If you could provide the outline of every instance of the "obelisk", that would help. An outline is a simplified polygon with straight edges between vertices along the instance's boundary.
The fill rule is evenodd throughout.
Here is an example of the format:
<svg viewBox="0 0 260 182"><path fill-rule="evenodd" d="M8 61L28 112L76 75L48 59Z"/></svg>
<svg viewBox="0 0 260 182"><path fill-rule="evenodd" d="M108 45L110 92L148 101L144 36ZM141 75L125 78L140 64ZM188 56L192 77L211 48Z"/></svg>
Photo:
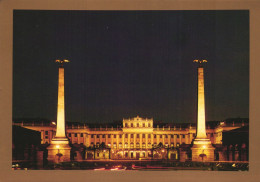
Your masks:
<svg viewBox="0 0 260 182"><path fill-rule="evenodd" d="M206 131L205 107L205 99L204 78L204 72L203 63L204 63L208 62L205 60L194 60L194 62L198 63L198 79L197 102L197 121L196 136L194 140L193 141L193 145L191 149L192 151L192 161L214 161L214 149L215 149L212 145L210 139L207 138Z"/></svg>
<svg viewBox="0 0 260 182"><path fill-rule="evenodd" d="M69 141L67 137L66 138L65 127L65 99L64 94L65 96L64 87L64 63L69 62L68 60L56 60L59 64L58 88L58 94L57 115L56 134L55 136L52 140L50 146L46 149L48 149L48 160L54 162L66 161L70 161L70 151L71 147L69 145Z"/></svg>

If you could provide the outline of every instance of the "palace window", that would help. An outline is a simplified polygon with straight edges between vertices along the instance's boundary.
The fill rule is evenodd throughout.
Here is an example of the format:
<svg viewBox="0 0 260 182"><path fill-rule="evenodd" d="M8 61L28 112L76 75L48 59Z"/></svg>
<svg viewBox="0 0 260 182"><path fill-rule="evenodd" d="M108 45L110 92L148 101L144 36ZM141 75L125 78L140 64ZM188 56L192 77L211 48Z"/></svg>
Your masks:
<svg viewBox="0 0 260 182"><path fill-rule="evenodd" d="M145 138L145 134L142 134L142 138Z"/></svg>
<svg viewBox="0 0 260 182"><path fill-rule="evenodd" d="M168 138L168 135L165 135L165 138Z"/></svg>
<svg viewBox="0 0 260 182"><path fill-rule="evenodd" d="M125 134L125 138L128 138L128 134Z"/></svg>
<svg viewBox="0 0 260 182"><path fill-rule="evenodd" d="M99 157L99 153L97 153L97 157Z"/></svg>
<svg viewBox="0 0 260 182"><path fill-rule="evenodd" d="M116 135L114 135L114 138L116 138Z"/></svg>
<svg viewBox="0 0 260 182"><path fill-rule="evenodd" d="M122 147L122 143L120 141L119 146L120 150Z"/></svg>
<svg viewBox="0 0 260 182"><path fill-rule="evenodd" d="M213 137L213 133L211 133L211 137Z"/></svg>
<svg viewBox="0 0 260 182"><path fill-rule="evenodd" d="M97 138L99 138L99 135L97 135Z"/></svg>
<svg viewBox="0 0 260 182"><path fill-rule="evenodd" d="M108 134L108 138L111 138L111 134Z"/></svg>
<svg viewBox="0 0 260 182"><path fill-rule="evenodd" d="M162 138L162 135L160 135L160 138Z"/></svg>
<svg viewBox="0 0 260 182"><path fill-rule="evenodd" d="M128 127L128 125L129 124L125 123L125 127Z"/></svg>
<svg viewBox="0 0 260 182"><path fill-rule="evenodd" d="M48 135L48 131L45 131L45 135Z"/></svg>
<svg viewBox="0 0 260 182"><path fill-rule="evenodd" d="M185 135L183 135L183 138L185 138Z"/></svg>
<svg viewBox="0 0 260 182"><path fill-rule="evenodd" d="M143 123L143 127L145 127L145 123Z"/></svg>
<svg viewBox="0 0 260 182"><path fill-rule="evenodd" d="M156 138L156 135L154 135L154 138Z"/></svg>
<svg viewBox="0 0 260 182"><path fill-rule="evenodd" d="M151 125L152 124L148 123L148 127L151 127Z"/></svg>
<svg viewBox="0 0 260 182"><path fill-rule="evenodd" d="M145 143L142 143L142 148L145 148L146 147Z"/></svg>
<svg viewBox="0 0 260 182"><path fill-rule="evenodd" d="M125 143L125 148L128 148L128 143Z"/></svg>
<svg viewBox="0 0 260 182"><path fill-rule="evenodd" d="M131 123L131 127L133 127L133 123Z"/></svg>
<svg viewBox="0 0 260 182"><path fill-rule="evenodd" d="M139 134L137 134L137 138L139 138Z"/></svg>
<svg viewBox="0 0 260 182"><path fill-rule="evenodd" d="M71 133L69 133L69 137L71 137Z"/></svg>
<svg viewBox="0 0 260 182"><path fill-rule="evenodd" d="M174 135L171 135L171 138L174 138Z"/></svg>
<svg viewBox="0 0 260 182"><path fill-rule="evenodd" d="M134 144L132 142L130 145L131 150L133 147L134 149Z"/></svg>
<svg viewBox="0 0 260 182"><path fill-rule="evenodd" d="M177 135L177 138L179 138L179 135Z"/></svg>
<svg viewBox="0 0 260 182"><path fill-rule="evenodd" d="M83 137L83 133L82 134L81 132L80 137Z"/></svg>
<svg viewBox="0 0 260 182"><path fill-rule="evenodd" d="M75 133L74 136L77 137L77 133Z"/></svg>
<svg viewBox="0 0 260 182"><path fill-rule="evenodd" d="M134 136L135 135L131 134L131 138L134 138Z"/></svg>
<svg viewBox="0 0 260 182"><path fill-rule="evenodd" d="M143 157L145 157L145 152L142 153Z"/></svg>
<svg viewBox="0 0 260 182"><path fill-rule="evenodd" d="M122 135L120 133L119 138L122 138Z"/></svg>
<svg viewBox="0 0 260 182"><path fill-rule="evenodd" d="M139 127L139 123L137 123L137 127Z"/></svg>
<svg viewBox="0 0 260 182"><path fill-rule="evenodd" d="M194 139L196 135L194 134L196 133L193 133L193 137Z"/></svg>
<svg viewBox="0 0 260 182"><path fill-rule="evenodd" d="M113 148L116 148L117 146L115 142L113 145Z"/></svg>
<svg viewBox="0 0 260 182"><path fill-rule="evenodd" d="M48 136L45 136L45 139L48 139Z"/></svg>
<svg viewBox="0 0 260 182"><path fill-rule="evenodd" d="M148 134L148 138L151 138L151 134Z"/></svg>
<svg viewBox="0 0 260 182"><path fill-rule="evenodd" d="M136 148L140 148L140 144L138 143L136 143Z"/></svg>
<svg viewBox="0 0 260 182"><path fill-rule="evenodd" d="M92 133L91 138L94 138L94 135Z"/></svg>
<svg viewBox="0 0 260 182"><path fill-rule="evenodd" d="M105 135L103 133L103 138L105 138Z"/></svg>

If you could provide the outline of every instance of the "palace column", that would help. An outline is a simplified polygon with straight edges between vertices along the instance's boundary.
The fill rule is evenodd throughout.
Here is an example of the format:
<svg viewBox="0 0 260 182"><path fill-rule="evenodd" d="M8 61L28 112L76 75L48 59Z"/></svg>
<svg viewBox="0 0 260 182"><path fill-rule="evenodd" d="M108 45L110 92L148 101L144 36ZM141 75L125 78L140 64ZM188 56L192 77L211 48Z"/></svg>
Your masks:
<svg viewBox="0 0 260 182"><path fill-rule="evenodd" d="M192 161L214 161L214 149L215 149L212 145L210 139L207 138L206 131L205 109L205 103L204 82L204 69L202 65L202 63L208 62L205 60L193 60L199 64L198 69L198 91L197 95L198 99L197 112L197 123L196 136L194 140L193 141L193 146L191 147L192 153Z"/></svg>
<svg viewBox="0 0 260 182"><path fill-rule="evenodd" d="M70 62L67 60L55 60L60 64L59 67L58 88L58 95L57 114L57 118L56 133L55 137L51 140L51 144L50 145L47 149L48 149L48 160L54 162L70 161L70 152L71 148L69 145L69 141L67 137L66 138L65 127L65 111L64 90L64 69L63 64L66 62Z"/></svg>

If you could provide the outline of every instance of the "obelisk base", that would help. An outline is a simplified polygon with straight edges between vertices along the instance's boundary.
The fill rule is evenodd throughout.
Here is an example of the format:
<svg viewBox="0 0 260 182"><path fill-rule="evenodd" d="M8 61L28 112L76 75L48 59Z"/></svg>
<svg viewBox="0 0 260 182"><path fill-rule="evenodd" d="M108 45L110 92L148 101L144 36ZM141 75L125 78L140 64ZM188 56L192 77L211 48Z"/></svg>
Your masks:
<svg viewBox="0 0 260 182"><path fill-rule="evenodd" d="M203 162L215 161L214 160L214 152L215 148L212 145L210 140L208 139L195 139L193 142L193 146L191 147L192 153L192 161Z"/></svg>
<svg viewBox="0 0 260 182"><path fill-rule="evenodd" d="M49 145L47 149L48 151L48 161L53 163L66 162L70 161L70 157L71 147L69 146L69 142L67 138L53 138L50 145Z"/></svg>

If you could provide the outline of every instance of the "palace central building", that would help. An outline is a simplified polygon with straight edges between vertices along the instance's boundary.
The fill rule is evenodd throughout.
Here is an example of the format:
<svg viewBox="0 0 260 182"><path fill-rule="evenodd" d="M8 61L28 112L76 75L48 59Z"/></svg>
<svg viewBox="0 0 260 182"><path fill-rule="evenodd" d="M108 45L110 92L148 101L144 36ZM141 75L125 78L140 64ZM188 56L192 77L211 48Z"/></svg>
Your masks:
<svg viewBox="0 0 260 182"><path fill-rule="evenodd" d="M192 143L196 135L196 129L195 124L176 124L154 123L153 119L143 118L138 116L133 118L125 119L120 123L113 124L95 125L91 124L87 125L82 123L68 123L66 126L66 135L69 139L70 145L79 147L74 153L75 153L77 159L124 159L162 159L183 160L187 160L192 156L181 156L181 150ZM213 145L222 145L222 133L243 127L249 124L247 122L241 121L237 122L231 121L224 121L215 123L207 124L206 128L207 138L209 138ZM55 135L56 133L56 123L54 122L45 123L37 122L15 122L14 125L20 125L25 128L38 131L41 133L41 144L49 144ZM222 160L226 160L227 157L223 156ZM85 148L84 152L79 148Z"/></svg>

